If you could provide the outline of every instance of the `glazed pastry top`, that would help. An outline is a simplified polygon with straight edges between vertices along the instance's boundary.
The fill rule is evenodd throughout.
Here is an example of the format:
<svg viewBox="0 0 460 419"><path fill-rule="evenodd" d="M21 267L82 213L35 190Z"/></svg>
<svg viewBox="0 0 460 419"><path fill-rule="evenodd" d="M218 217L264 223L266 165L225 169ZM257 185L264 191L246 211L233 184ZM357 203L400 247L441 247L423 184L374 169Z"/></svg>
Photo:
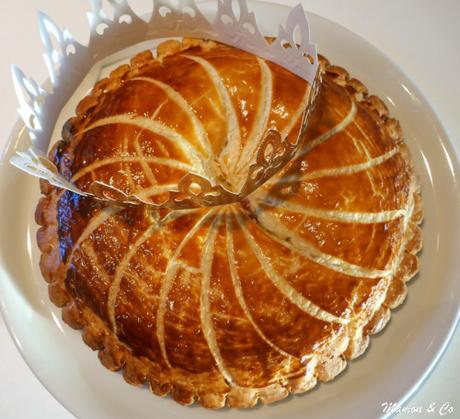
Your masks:
<svg viewBox="0 0 460 419"><path fill-rule="evenodd" d="M187 383L223 395L230 388L264 388L307 373L321 357L344 352L343 337L367 323L382 303L405 256L406 237L417 202L411 165L390 119L376 111L332 71L323 74L323 84L306 135L295 158L284 169L240 203L181 211L153 210L147 206L123 207L105 204L94 199L56 190L46 212L50 218L56 217L56 225L43 230L42 235L58 235L58 254L43 261L42 268L50 276L64 278L65 289L80 309L89 309L136 358L147 359L166 383ZM91 96L82 101L76 115L64 128L65 141L54 149L54 159L64 174L84 190L93 180L102 180L128 193L140 192L153 201L190 171L224 182L230 188L238 188L267 128L275 128L285 136L296 137L309 92L308 84L280 67L232 48L212 43L192 45L155 60L149 54L138 57L132 66L120 67L112 77L99 83Z"/></svg>

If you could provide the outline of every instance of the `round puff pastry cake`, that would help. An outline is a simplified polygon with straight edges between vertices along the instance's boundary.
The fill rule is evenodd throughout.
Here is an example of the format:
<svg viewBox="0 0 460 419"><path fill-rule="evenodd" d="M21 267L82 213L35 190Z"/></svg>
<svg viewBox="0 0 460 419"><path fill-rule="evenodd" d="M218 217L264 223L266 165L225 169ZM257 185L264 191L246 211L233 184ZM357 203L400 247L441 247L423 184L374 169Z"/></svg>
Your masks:
<svg viewBox="0 0 460 419"><path fill-rule="evenodd" d="M420 250L422 210L418 184L398 121L389 117L385 104L345 71L321 57L322 85L300 152L281 171L238 204L174 211L143 206L119 206L60 190L42 181L43 197L37 207L38 243L42 253L40 264L53 303L63 308L63 318L72 328L81 329L85 343L98 352L101 363L111 370L122 370L126 382L142 387L146 382L156 395L170 395L181 404L199 403L209 408L254 406L259 400L267 404L313 388L319 381L331 381L348 363L366 350L370 335L379 332L390 320L390 310L401 304L407 294L406 281L419 271L416 253ZM285 69L239 50L213 42L191 41L169 41L159 46L157 59L144 52L100 82L79 105L75 116L64 127L63 138L50 153L60 171L85 191L95 179L156 202L190 170L214 178L237 190L267 128L275 128L285 136L296 136L309 93L308 84Z"/></svg>

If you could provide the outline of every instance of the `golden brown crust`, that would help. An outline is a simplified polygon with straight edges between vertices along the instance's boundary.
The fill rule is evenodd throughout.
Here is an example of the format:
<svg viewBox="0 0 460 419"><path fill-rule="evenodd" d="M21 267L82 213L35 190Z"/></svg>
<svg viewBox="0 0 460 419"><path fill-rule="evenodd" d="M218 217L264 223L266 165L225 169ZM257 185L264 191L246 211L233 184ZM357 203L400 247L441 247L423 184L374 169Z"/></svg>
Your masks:
<svg viewBox="0 0 460 419"><path fill-rule="evenodd" d="M393 141L398 145L406 163L410 165L407 169L411 180L414 205L402 238L403 248L397 271L374 297L359 316L340 332L306 364L305 369L262 388L229 387L222 379L219 383L213 376L195 380L187 376L167 377L159 364L144 356L136 356L82 300L71 296L66 288L64 266L60 259L58 237L57 210L58 197L61 191L43 182L41 189L44 196L37 205L36 220L41 227L37 234L37 241L42 254L40 265L43 276L49 284L50 301L62 308L63 320L75 329L81 329L84 342L94 350L98 350L101 363L112 371L123 369L123 378L130 384L140 386L147 382L152 392L160 396L170 395L179 403L187 405L196 402L207 408L220 408L226 406L244 408L254 406L258 401L269 403L283 399L290 393L302 393L314 387L318 381L330 381L343 371L349 359L353 359L365 352L369 342L369 335L381 332L391 317L391 310L402 304L407 293L406 282L418 272L419 267L416 253L421 249L421 235L419 225L422 220L422 212L419 183L413 171L408 150L403 142L401 129L398 121L389 117L387 108L379 98L368 95L366 87L358 80L350 78L345 69L330 65L326 59L320 58L323 71L367 109L377 123L386 130ZM66 123L63 136L65 140L70 138L86 115L96 106L101 95L117 87L119 81L148 65L153 58L148 52L132 58L131 66L120 67L108 78L97 83L92 94L83 100L77 108L77 117ZM159 47L160 56L165 57L190 46L172 42Z"/></svg>

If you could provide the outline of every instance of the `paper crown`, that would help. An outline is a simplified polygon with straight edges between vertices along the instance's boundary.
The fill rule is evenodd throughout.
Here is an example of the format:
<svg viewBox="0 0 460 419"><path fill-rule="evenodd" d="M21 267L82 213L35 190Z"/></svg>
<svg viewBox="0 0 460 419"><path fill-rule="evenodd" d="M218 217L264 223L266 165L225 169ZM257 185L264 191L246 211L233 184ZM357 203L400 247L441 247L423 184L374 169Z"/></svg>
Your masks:
<svg viewBox="0 0 460 419"><path fill-rule="evenodd" d="M20 105L18 111L30 135L30 143L25 151L18 151L10 160L13 165L30 174L47 180L56 187L67 189L82 195L94 195L98 198L132 204L143 203L158 207L187 208L225 204L241 200L276 173L292 158L301 142L319 85L318 60L316 46L310 43L310 34L308 20L302 7L298 5L291 10L284 25L279 24L278 35L272 43L268 42L258 27L254 13L249 11L246 0L217 0L217 14L211 22L202 14L195 0L179 0L175 6L171 0L152 0L153 8L151 18L146 22L133 11L126 0L108 0L113 12L113 18L109 18L104 12L101 0L92 0L92 13L89 13L90 39L87 46L78 43L65 28L61 29L44 13L39 12L39 27L42 42L45 48L44 58L49 72L52 88L50 92L28 77L16 66L11 67L16 92ZM177 36L215 40L246 51L276 63L309 82L311 89L310 100L302 118L302 124L296 140L293 144L274 130L268 131L256 155L255 163L248 168L248 176L239 192L228 191L222 185L212 184L210 180L193 173L186 174L178 184L178 189L170 192L167 200L159 205L144 201L136 196L129 196L110 186L95 181L89 192L84 192L61 175L47 156L55 124L62 109L92 67L98 62L128 47L149 40ZM235 1L239 6L239 15L233 10ZM295 36L298 29L300 40Z"/></svg>

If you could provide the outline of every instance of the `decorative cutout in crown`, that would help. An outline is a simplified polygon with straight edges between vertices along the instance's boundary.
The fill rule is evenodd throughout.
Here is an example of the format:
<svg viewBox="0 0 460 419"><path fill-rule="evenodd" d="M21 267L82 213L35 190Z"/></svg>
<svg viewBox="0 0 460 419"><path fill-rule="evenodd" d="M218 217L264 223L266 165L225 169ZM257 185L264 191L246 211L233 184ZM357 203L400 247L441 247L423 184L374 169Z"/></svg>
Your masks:
<svg viewBox="0 0 460 419"><path fill-rule="evenodd" d="M309 112L312 108L319 84L318 60L316 46L310 43L309 25L305 13L300 5L293 8L289 14L285 26L279 25L279 34L272 43L267 42L258 27L254 13L249 11L246 0L218 0L216 14L211 24L203 15L194 0L179 0L177 7L169 0L153 0L153 11L150 19L147 23L133 11L126 0L108 0L113 10L113 20L104 13L101 0L92 0L92 11L89 15L91 34L87 47L78 43L65 28L61 30L46 14L39 13L39 26L41 38L45 48L45 60L50 76L52 91L48 92L16 67L12 67L13 79L20 106L18 110L30 135L31 142L25 151L19 151L10 159L13 165L30 174L47 180L55 186L84 195L91 194L101 199L133 204L144 203L159 207L182 208L217 205L238 201L242 199L271 177L291 159L299 145L307 124ZM215 40L252 53L282 66L304 79L312 86L310 100L302 118L303 122L296 141L291 143L276 131L268 131L262 144L257 153L256 162L249 168L247 179L238 193L228 191L222 185L212 185L209 180L193 173L186 174L179 183L178 190L170 191L168 200L158 205L147 202L136 196L129 196L110 186L95 182L88 193L79 189L60 174L47 155L52 135L59 113L90 70L97 62L133 45L149 40L179 36ZM233 6L235 1L239 4L239 18L235 12ZM297 27L300 31L300 40L294 38Z"/></svg>

